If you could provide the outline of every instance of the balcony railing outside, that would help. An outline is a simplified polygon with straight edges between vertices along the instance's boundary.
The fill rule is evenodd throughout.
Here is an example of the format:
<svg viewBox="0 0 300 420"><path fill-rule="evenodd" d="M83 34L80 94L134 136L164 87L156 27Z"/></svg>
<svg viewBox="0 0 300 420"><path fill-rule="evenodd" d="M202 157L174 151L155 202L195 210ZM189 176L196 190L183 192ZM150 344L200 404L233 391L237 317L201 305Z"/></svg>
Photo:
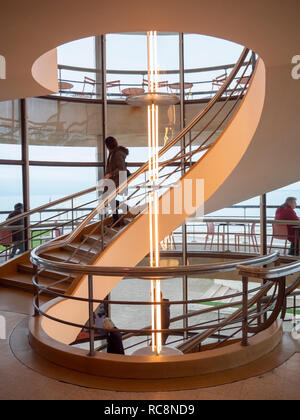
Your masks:
<svg viewBox="0 0 300 420"><path fill-rule="evenodd" d="M188 251L203 252L229 252L255 254L260 254L261 241L259 212L259 206L253 205L238 205L227 208L220 212L232 216L220 217L205 217L205 219L191 219L187 221L187 241ZM75 198L72 202L66 203L61 207L57 206L34 214L31 219L31 249L59 236L70 234L79 224L93 209L93 207L78 205ZM300 225L300 222L276 222L272 216L267 221L267 252L277 251L282 255L288 256L290 251L290 243L285 237L279 238L273 236L273 225L278 224ZM161 244L163 251L172 252L181 252L183 242L182 227L180 227ZM0 245L0 264L9 259L9 252L5 252L5 247ZM268 206L267 211L269 215L273 215L279 206ZM1 211L0 217L3 222L8 216L10 211ZM2 226L1 230L18 230L18 227L10 227L8 221L7 226ZM214 228L214 232L208 228L208 224ZM251 217L251 213L257 215ZM242 215L237 217L233 214ZM294 253L294 257L298 256Z"/></svg>
<svg viewBox="0 0 300 420"><path fill-rule="evenodd" d="M59 65L58 69L59 91L58 95L75 98L101 100L102 94L101 71L96 69ZM226 80L230 71L234 68L234 64L202 68L188 69L185 70L185 82L184 86L185 92L184 96L186 101L199 101L212 98ZM107 70L106 92L108 101L119 101L124 102L129 96L144 92L148 90L147 83L148 72L145 70L127 71L113 70ZM160 86L159 91L164 93L168 92L180 96L180 70L169 70L160 72ZM245 76L240 82L240 86L235 88L234 83L239 78L235 78L232 83L232 89L237 93L241 92L244 88L243 81L247 82L247 78L251 72L249 69ZM226 93L231 94L230 86Z"/></svg>

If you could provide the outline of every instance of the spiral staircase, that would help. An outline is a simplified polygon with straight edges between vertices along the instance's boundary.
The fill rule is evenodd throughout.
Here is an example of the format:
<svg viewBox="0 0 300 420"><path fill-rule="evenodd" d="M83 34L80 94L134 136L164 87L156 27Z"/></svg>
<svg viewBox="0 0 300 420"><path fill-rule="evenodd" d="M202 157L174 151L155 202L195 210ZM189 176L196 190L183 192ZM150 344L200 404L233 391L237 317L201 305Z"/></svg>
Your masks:
<svg viewBox="0 0 300 420"><path fill-rule="evenodd" d="M68 233L43 244L42 238L38 247L33 246L37 238L32 236L32 217L42 209L35 209L11 221L27 220L26 228L22 230L29 250L25 253L0 267L0 282L4 285L34 292L36 316L30 323L30 340L33 347L54 362L67 366L77 360L80 369L96 372L106 372L114 361L96 357L96 361L100 361L99 367L69 347L90 318L90 336L95 329L91 323L91 314L123 278L135 274L150 279L150 271L135 268L149 252L148 219L149 162L147 162L113 193L103 197L98 186L75 194L95 209L67 222ZM224 185L241 161L250 145L260 121L265 99L265 67L263 61L253 62L253 53L245 49L224 84L199 115L160 151L159 159L160 171L160 213L159 217L161 242L198 210L194 205L176 212L176 206L185 194L197 195L197 180L202 179L205 185L204 196L199 206L208 205L208 210L221 208L225 205L220 196L218 204L214 202L217 191ZM221 296L226 300L231 299L243 306L217 325L207 325L205 332L197 332L197 327L184 330L190 334L178 348L186 355L178 364L181 375L192 376L196 365L203 369L205 365L192 355L209 338L215 338L223 328L238 322L243 323L243 344L248 344L247 330L254 332L254 337L269 331L271 335L263 338L265 345L264 350L258 345L257 357L273 349L281 340L281 328L276 323L282 309L285 286L279 281L266 283L253 292L255 297L248 298L248 291L242 294ZM111 207L116 197L120 195L124 197L121 208L126 204L129 210L123 213L117 225L111 218ZM209 267L194 267L194 273L216 272L220 270L232 271L237 269L238 262ZM278 258L276 254L265 257L259 257L244 261L248 267L274 263ZM245 327L245 318L253 316L253 305L262 305L262 312L257 314L258 328ZM139 375L149 378L162 370L156 360L153 368L145 365ZM117 365L112 368L113 375L131 375L127 363ZM167 359L164 374L174 376L172 363ZM66 197L43 208L48 210L71 198ZM239 347L234 354L241 364L244 356ZM45 306L40 306L39 298L43 295L50 300ZM187 268L180 267L172 273L187 275ZM298 278L289 289L289 293L293 293L299 284ZM129 337L142 331L122 330ZM168 215L162 211L166 202L171 206ZM230 337L225 337L219 348L223 349ZM264 297L273 290L270 300ZM241 89L241 80L248 80ZM180 333L184 332L175 328L174 332ZM145 334L151 332L146 326ZM187 315L175 320L186 319ZM166 270L165 275L170 275L170 271ZM264 313L266 320L261 321ZM212 300L221 297L215 295ZM266 318L270 310L272 315Z"/></svg>

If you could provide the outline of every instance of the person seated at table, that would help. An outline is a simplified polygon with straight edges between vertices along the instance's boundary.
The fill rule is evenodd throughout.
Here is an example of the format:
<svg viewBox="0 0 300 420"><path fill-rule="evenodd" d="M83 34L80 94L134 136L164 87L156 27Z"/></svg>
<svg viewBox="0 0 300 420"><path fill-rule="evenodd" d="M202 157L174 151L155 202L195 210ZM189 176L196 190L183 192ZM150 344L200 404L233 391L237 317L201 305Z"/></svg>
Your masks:
<svg viewBox="0 0 300 420"><path fill-rule="evenodd" d="M23 253L25 249L24 244L24 219L22 219L15 222L8 223L10 227L15 227L15 232L13 229L12 233L13 249L11 254L11 258L14 258L18 252L19 250L19 255ZM10 213L7 219L8 220L13 218L23 213L24 211L23 204L21 203L17 203L14 207L14 211Z"/></svg>
<svg viewBox="0 0 300 420"><path fill-rule="evenodd" d="M275 220L291 220L298 221L300 220L295 211L297 207L297 199L294 197L288 197L283 205L278 208L275 215ZM287 225L288 233L288 240L291 244L289 255L293 256L294 255L299 255L299 233L297 229L290 225Z"/></svg>

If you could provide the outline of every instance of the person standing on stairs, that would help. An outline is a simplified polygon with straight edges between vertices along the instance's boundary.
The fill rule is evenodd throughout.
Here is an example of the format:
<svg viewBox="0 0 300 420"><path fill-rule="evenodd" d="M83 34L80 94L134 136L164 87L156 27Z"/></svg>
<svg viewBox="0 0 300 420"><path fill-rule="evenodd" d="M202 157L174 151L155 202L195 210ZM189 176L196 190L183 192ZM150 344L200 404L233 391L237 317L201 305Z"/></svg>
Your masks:
<svg viewBox="0 0 300 420"><path fill-rule="evenodd" d="M119 146L118 141L113 137L108 137L105 141L106 146L109 152L106 170L105 179L111 179L115 184L117 190L120 184L120 175L122 175L122 179L126 179L130 174L127 168L126 159L129 153L128 149L122 146ZM120 202L116 199L116 210L113 216L113 224L116 225L119 219L119 215L118 210L119 210Z"/></svg>
<svg viewBox="0 0 300 420"><path fill-rule="evenodd" d="M13 248L11 255L11 258L14 258L18 252L19 250L19 255L23 253L25 249L24 244L24 219L14 222L12 222L8 225L15 228L15 233L13 230L12 234ZM14 207L14 211L10 213L7 219L8 220L13 218L23 213L24 209L22 203L17 203Z"/></svg>
<svg viewBox="0 0 300 420"><path fill-rule="evenodd" d="M103 328L107 330L108 330L107 335L107 353L112 354L116 354L125 355L125 353L123 343L122 335L121 333L117 331L116 327L110 318L105 318L103 321Z"/></svg>

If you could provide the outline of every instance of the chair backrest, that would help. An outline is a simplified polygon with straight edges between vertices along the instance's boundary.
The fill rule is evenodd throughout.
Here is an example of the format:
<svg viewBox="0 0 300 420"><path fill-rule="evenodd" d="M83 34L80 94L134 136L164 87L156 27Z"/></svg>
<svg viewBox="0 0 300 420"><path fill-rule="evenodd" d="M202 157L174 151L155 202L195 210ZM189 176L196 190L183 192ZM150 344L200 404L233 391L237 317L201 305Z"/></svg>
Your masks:
<svg viewBox="0 0 300 420"><path fill-rule="evenodd" d="M0 245L5 246L7 246L6 247L11 245L13 241L12 240L12 232L9 230L3 230L1 231L0 232Z"/></svg>
<svg viewBox="0 0 300 420"><path fill-rule="evenodd" d="M156 83L155 82L155 87L158 88L169 87L169 82L167 81L160 81ZM149 86L149 84L148 79L144 77L143 80L142 86L145 87L145 86Z"/></svg>
<svg viewBox="0 0 300 420"><path fill-rule="evenodd" d="M207 233L214 233L215 231L215 227L213 222L206 222L207 228Z"/></svg>
<svg viewBox="0 0 300 420"><path fill-rule="evenodd" d="M277 239L286 240L288 237L288 230L287 225L275 223L272 225L273 229L273 237Z"/></svg>
<svg viewBox="0 0 300 420"><path fill-rule="evenodd" d="M121 82L120 80L115 80L117 81L109 81L106 83L106 87L107 89L112 88L120 88Z"/></svg>
<svg viewBox="0 0 300 420"><path fill-rule="evenodd" d="M219 76L218 76L212 80L212 86L223 86L223 85L225 82L227 78L227 73L225 73L223 74Z"/></svg>
<svg viewBox="0 0 300 420"><path fill-rule="evenodd" d="M169 82L167 81L160 81L162 82L158 82L158 88L169 87Z"/></svg>
<svg viewBox="0 0 300 420"><path fill-rule="evenodd" d="M86 75L84 78L83 90L82 93L85 93L85 89L86 85L91 85L93 87L93 91L94 91L96 84L96 80L88 77Z"/></svg>

